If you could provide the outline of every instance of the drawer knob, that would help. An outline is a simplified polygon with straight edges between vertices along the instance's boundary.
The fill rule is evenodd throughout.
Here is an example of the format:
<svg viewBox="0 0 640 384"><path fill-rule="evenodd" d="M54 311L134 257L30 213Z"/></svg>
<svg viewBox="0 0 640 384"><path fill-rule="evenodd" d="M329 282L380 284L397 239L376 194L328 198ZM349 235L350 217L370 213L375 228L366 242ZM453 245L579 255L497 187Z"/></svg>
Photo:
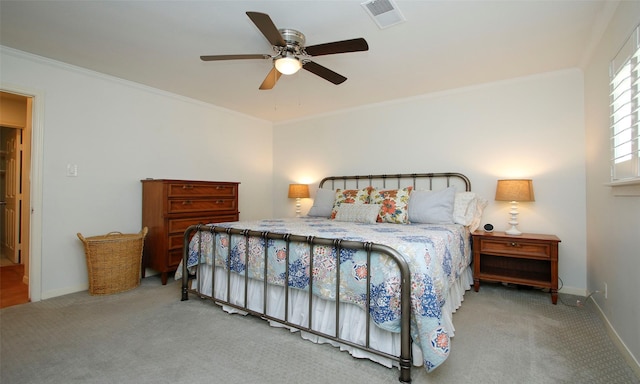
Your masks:
<svg viewBox="0 0 640 384"><path fill-rule="evenodd" d="M216 204L223 204L224 202L224 200L218 200L217 199Z"/></svg>
<svg viewBox="0 0 640 384"><path fill-rule="evenodd" d="M515 247L519 245L515 242L512 242L509 244L513 247Z"/></svg>
<svg viewBox="0 0 640 384"><path fill-rule="evenodd" d="M182 189L193 189L193 185L187 184L186 184L182 186Z"/></svg>
<svg viewBox="0 0 640 384"><path fill-rule="evenodd" d="M192 201L188 200L184 201L183 200L182 205L191 205L192 203Z"/></svg>

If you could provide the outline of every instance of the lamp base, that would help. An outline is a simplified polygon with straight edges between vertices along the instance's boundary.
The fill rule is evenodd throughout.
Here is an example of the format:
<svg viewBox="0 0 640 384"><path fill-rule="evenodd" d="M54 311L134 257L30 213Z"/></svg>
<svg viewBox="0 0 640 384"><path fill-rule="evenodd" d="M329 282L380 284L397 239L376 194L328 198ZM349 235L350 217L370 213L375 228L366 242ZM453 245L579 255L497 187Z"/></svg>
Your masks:
<svg viewBox="0 0 640 384"><path fill-rule="evenodd" d="M510 221L507 223L511 225L511 227L504 232L508 235L516 236L521 235L522 235L522 232L517 229L518 221L517 222L518 210L518 202L516 201L512 201L511 203L510 216L511 214Z"/></svg>
<svg viewBox="0 0 640 384"><path fill-rule="evenodd" d="M517 229L515 225L509 229L504 232L508 235L515 236L523 235L522 234L522 232Z"/></svg>
<svg viewBox="0 0 640 384"><path fill-rule="evenodd" d="M301 200L300 198L296 198L296 218L301 217Z"/></svg>

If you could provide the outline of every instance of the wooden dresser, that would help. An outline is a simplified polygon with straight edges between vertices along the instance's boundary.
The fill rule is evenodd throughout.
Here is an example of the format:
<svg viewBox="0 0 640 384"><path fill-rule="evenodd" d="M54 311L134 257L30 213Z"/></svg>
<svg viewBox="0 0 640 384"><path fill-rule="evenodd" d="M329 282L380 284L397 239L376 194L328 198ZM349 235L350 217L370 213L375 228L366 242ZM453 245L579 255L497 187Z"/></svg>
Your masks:
<svg viewBox="0 0 640 384"><path fill-rule="evenodd" d="M238 203L238 189L239 183L233 182L190 181L182 180L147 179L142 181L142 226L148 227L148 233L145 240L143 255L142 277L145 277L145 268L150 268L161 273L162 285L167 283L168 273L176 271L183 255L183 239L184 231L191 225L239 220Z"/></svg>

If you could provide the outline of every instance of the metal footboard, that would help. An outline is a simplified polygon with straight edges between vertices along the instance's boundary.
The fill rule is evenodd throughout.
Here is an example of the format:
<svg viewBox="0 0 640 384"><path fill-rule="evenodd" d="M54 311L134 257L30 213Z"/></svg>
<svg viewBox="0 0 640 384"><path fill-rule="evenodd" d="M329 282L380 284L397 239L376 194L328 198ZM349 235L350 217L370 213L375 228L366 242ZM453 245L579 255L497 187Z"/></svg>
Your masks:
<svg viewBox="0 0 640 384"><path fill-rule="evenodd" d="M406 383L411 382L411 340L410 333L411 287L409 266L401 255L395 250L387 246L368 242L362 242L297 235L227 228L213 225L192 225L184 232L182 275L182 300L188 300L188 294L191 293L265 319L275 322L384 357L398 362L400 369L399 381ZM340 268L337 268L336 291L336 321L335 336L312 329L313 312L311 310L314 298L313 292L313 273L309 273L309 315L307 327L290 322L288 318L289 289L288 283L284 284L285 305L284 318L277 318L267 314L267 279L263 279L263 307L261 311L248 308L247 291L249 277L247 272L244 273L245 294L244 305L238 305L230 302L230 290L228 286L226 299L217 298L214 290L216 263L212 261L212 284L211 296L207 296L189 286L189 280L194 277L189 275L187 265L190 239L202 232L211 232L215 240L215 233L243 236L247 246L250 238L260 238L265 241L264 254L265 277L267 275L268 251L267 240L280 240L286 242L286 265L285 282L289 282L289 252L291 243L304 243L309 245L310 257L309 271L313 270L314 247L318 245L335 247L336 251L336 265L340 265L339 259L342 249L365 250L367 257L367 266L371 265L372 252L386 255L397 264L401 280L401 342L400 355L396 356L370 348L370 315L369 311L370 295L370 279L368 267L366 279L367 286L366 299L366 336L365 345L357 344L339 337L340 295ZM230 282L231 268L227 264L227 286ZM245 260L248 260L249 247L245 246ZM213 249L215 261L215 245ZM227 257L228 264L231 258Z"/></svg>

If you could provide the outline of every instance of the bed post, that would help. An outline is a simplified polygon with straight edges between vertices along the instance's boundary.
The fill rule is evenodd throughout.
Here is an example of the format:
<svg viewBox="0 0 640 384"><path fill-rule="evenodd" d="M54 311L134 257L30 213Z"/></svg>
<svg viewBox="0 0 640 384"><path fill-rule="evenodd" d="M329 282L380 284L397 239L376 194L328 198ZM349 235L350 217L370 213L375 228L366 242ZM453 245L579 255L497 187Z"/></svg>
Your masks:
<svg viewBox="0 0 640 384"><path fill-rule="evenodd" d="M411 383L411 365L412 367L411 352L411 306L410 294L411 286L411 277L409 268L406 263L398 263L398 267L402 270L401 274L404 278L401 283L402 295L404 299L401 303L401 353L399 358L400 372L399 381L405 383ZM407 296L410 300L406 300Z"/></svg>
<svg viewBox="0 0 640 384"><path fill-rule="evenodd" d="M182 294L181 301L188 301L188 271L187 266L189 245L192 232L200 230L201 224L197 225L193 225L187 228L185 231L183 239L183 251L182 274Z"/></svg>
<svg viewBox="0 0 640 384"><path fill-rule="evenodd" d="M377 244L372 244L372 250L379 251L386 251L387 254L395 259L400 272L401 280L401 328L401 349L399 358L400 374L399 381L403 383L411 383L411 367L412 365L411 354L411 276L409 266L403 257L395 250L388 247Z"/></svg>

